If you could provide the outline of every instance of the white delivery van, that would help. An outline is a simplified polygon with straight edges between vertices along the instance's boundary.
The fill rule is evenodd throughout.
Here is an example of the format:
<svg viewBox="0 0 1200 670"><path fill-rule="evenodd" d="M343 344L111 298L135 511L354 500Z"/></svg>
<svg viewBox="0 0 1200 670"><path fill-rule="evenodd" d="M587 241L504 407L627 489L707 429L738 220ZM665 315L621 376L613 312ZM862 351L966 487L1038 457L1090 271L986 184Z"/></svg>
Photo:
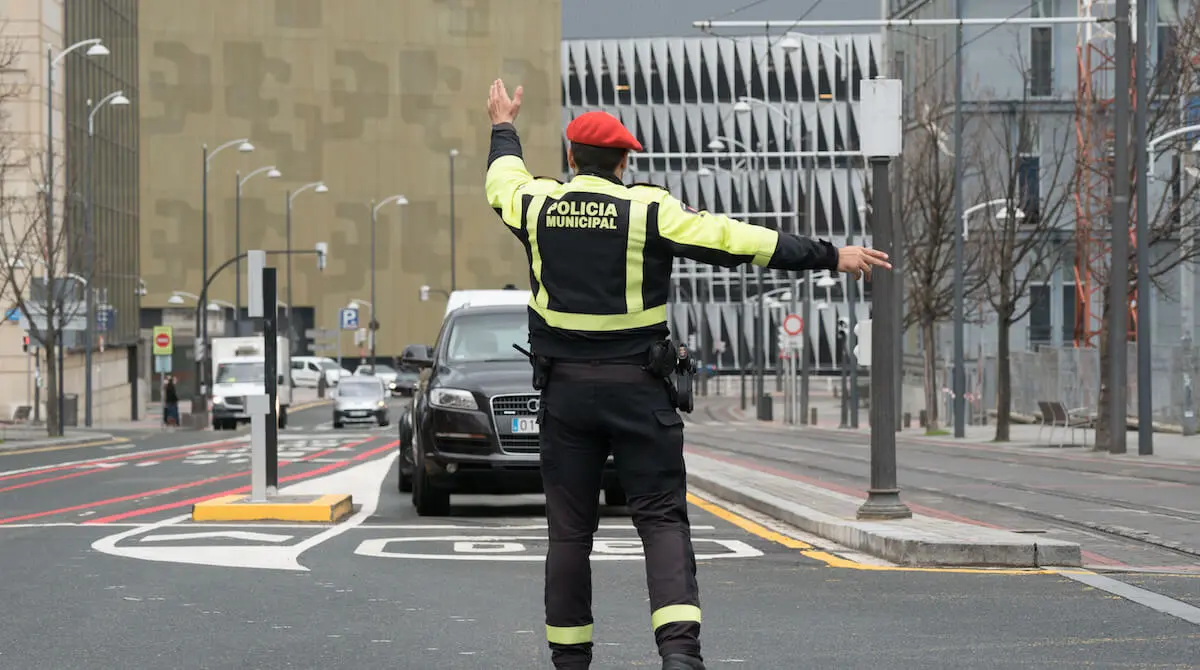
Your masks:
<svg viewBox="0 0 1200 670"><path fill-rule="evenodd" d="M212 365L214 375L212 389L212 425L214 430L235 429L240 423L248 423L250 419L246 405L246 395L266 395L265 381L265 342L263 336L213 338L212 343ZM289 344L286 337L277 337L277 421L280 428L286 428L288 409L292 403L292 386L290 380L290 359Z"/></svg>
<svg viewBox="0 0 1200 670"><path fill-rule="evenodd" d="M299 356L291 358L291 374L294 385L298 387L309 387L316 388L321 377L325 378L326 385L331 388L337 385L343 376L349 376L350 372L340 367L334 359L328 357L310 356Z"/></svg>

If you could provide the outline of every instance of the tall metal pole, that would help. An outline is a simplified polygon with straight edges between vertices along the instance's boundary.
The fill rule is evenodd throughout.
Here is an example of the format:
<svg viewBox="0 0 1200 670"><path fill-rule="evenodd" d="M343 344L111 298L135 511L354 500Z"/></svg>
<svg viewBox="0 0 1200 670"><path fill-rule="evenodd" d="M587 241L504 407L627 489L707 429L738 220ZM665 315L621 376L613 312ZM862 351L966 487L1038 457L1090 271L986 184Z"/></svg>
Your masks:
<svg viewBox="0 0 1200 670"><path fill-rule="evenodd" d="M375 313L376 297L376 218L376 207L374 201L371 201L371 214L370 237L371 241L370 264L370 289L371 317L368 330L370 339L371 374L375 374L377 329L378 326Z"/></svg>
<svg viewBox="0 0 1200 670"><path fill-rule="evenodd" d="M46 174L46 234L48 242L54 235L55 217L54 213L55 205L54 189L55 185L54 164L55 160L54 141L54 124L53 109L54 89L53 75L54 71L54 62L53 47L47 46L47 120L48 124L47 135ZM64 369L63 340L65 333L63 327L63 316L59 312L57 324L47 323L47 328L57 329L57 382L58 434L62 435L65 429L64 404ZM57 300L59 292L55 282L47 282L48 300ZM55 310L47 309L47 316ZM46 257L47 265L53 260Z"/></svg>
<svg viewBox="0 0 1200 670"><path fill-rule="evenodd" d="M870 416L870 445L871 449L870 482L867 501L858 509L857 516L861 519L894 519L911 518L912 512L900 499L897 476L895 421L895 384L890 377L894 372L894 347L889 337L872 337L871 348L872 362ZM870 157L873 174L873 247L894 257L894 223L891 210L891 197L888 172L890 160L885 157ZM896 301L885 299L875 301L872 328L881 335L893 333L900 316L900 308ZM880 296L890 296L894 290L895 271L881 271L872 275L873 286Z"/></svg>
<svg viewBox="0 0 1200 670"><path fill-rule="evenodd" d="M286 301L287 334L290 351L296 351L295 332L292 321L291 311L293 303L293 285L291 252L292 246L292 191L288 188L285 193L286 200L285 231L285 249L289 252L286 259L287 288Z"/></svg>
<svg viewBox="0 0 1200 670"><path fill-rule="evenodd" d="M242 301L241 282L242 274L240 261L235 268L235 308L234 323L236 336L241 336L241 313ZM242 187L242 180L240 176L240 171L235 171L236 182L235 203L235 256L239 256L241 252L240 235L240 206ZM264 305L264 310L268 308Z"/></svg>
<svg viewBox="0 0 1200 670"><path fill-rule="evenodd" d="M757 404L757 416L759 420L766 420L771 409L769 400L765 397L766 349L765 342L767 338L766 329L764 271L761 266L756 266L756 272L757 294L756 298L757 308L755 335L755 400ZM758 200L760 211L766 210L762 203L766 196L767 187L766 178L767 163L764 159L759 175L760 185L760 192ZM762 151L767 151L764 143Z"/></svg>
<svg viewBox="0 0 1200 670"><path fill-rule="evenodd" d="M1115 56L1114 173L1112 228L1112 270L1110 279L1109 310L1110 321L1107 325L1109 362L1108 381L1110 452L1120 454L1127 452L1126 425L1127 363L1129 268L1129 178L1131 57L1130 49L1129 0L1117 0L1115 17L1116 43Z"/></svg>
<svg viewBox="0 0 1200 670"><path fill-rule="evenodd" d="M746 271L744 265L739 267L739 306L737 323L739 344L746 341L745 332L745 314L747 302L746 295L747 284L746 279ZM740 357L741 344L738 346L738 362L740 382L740 408L744 413L747 403L746 361ZM752 343L747 343L747 352L752 355L753 350Z"/></svg>
<svg viewBox="0 0 1200 670"><path fill-rule="evenodd" d="M195 371L195 390L192 411L193 415L206 410L207 398L205 392L206 385L204 375L207 346L207 317L202 318L198 317L195 326L197 340L194 353ZM207 284L208 278L208 208L207 195L208 173L208 150L206 144L202 144L203 161L202 168L202 223L201 227L202 247L202 286Z"/></svg>
<svg viewBox="0 0 1200 670"><path fill-rule="evenodd" d="M93 177L94 129L93 118L89 112L88 123L88 139L86 157L84 242L86 246L85 252L87 260L86 275L88 283L85 287L86 334L85 365L85 426L90 428L93 423L93 350L95 339L95 309L94 292L92 284L94 280L95 250L92 228L93 196ZM91 110L91 99L87 105Z"/></svg>
<svg viewBox="0 0 1200 670"><path fill-rule="evenodd" d="M964 241L958 226L962 225L964 215L963 172L963 98L964 94L963 77L963 25L956 25L954 125L954 171L955 175L954 196L955 225L954 242L954 315L953 319L954 337L953 345L954 361L952 379L954 434L956 438L965 438L965 393L964 330L965 326ZM956 0L956 17L960 19L964 17L964 0Z"/></svg>
<svg viewBox="0 0 1200 670"><path fill-rule="evenodd" d="M847 130L850 126L852 115L852 87L850 82L851 68L849 63L850 49L846 48L844 52L840 48L836 51L838 66L835 70L840 79L844 75L846 88L845 105L846 122L843 126L843 150L850 150L850 139ZM859 428L860 394L858 380L859 365L856 357L851 350L852 367L850 371L851 389L850 424L852 428ZM858 215L856 201L853 192L853 175L854 169L852 159L846 158L846 173L845 205L843 211L848 227L852 225L852 216ZM852 334L857 318L857 308L862 298L857 280L847 275L847 283L853 285L853 291L849 306ZM836 159L831 159L831 175L836 167ZM861 233L865 242L865 224ZM833 108L836 115L836 104Z"/></svg>
<svg viewBox="0 0 1200 670"><path fill-rule="evenodd" d="M809 410L811 367L812 363L811 358L819 352L819 347L809 347L810 342L816 342L818 338L809 335L810 329L815 329L815 322L812 316L812 274L810 273L804 282L803 307L804 328L802 334L803 345L801 362L800 417L801 424L808 424ZM815 157L809 157L806 165L805 226L804 235L815 235ZM810 136L810 151L816 151L817 141L816 124L814 123Z"/></svg>
<svg viewBox="0 0 1200 670"><path fill-rule="evenodd" d="M455 203L456 199L455 186L455 159L458 154L457 149L451 149L449 153L449 175L450 197L450 219L449 223L450 247L451 292L457 289L456 280L456 222Z"/></svg>
<svg viewBox="0 0 1200 670"><path fill-rule="evenodd" d="M1142 2L1138 9L1138 17L1135 64L1136 100L1134 136L1137 148L1135 167L1137 186L1136 240L1137 325L1138 455L1153 455L1153 407L1152 400L1150 316L1149 312L1150 284L1149 271L1148 146L1148 55L1152 14L1145 5L1153 3Z"/></svg>

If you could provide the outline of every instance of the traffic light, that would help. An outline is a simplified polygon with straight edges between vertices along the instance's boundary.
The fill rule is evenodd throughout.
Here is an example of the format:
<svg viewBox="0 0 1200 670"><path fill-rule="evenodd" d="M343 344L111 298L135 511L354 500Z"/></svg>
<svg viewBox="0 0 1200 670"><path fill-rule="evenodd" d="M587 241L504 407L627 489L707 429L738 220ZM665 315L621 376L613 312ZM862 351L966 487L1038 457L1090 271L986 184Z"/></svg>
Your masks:
<svg viewBox="0 0 1200 670"><path fill-rule="evenodd" d="M866 367L871 367L872 319L867 319L856 324L854 329L855 343L853 351L856 360L859 365Z"/></svg>
<svg viewBox="0 0 1200 670"><path fill-rule="evenodd" d="M23 352L28 352L29 348L30 338L28 334L23 337Z"/></svg>
<svg viewBox="0 0 1200 670"><path fill-rule="evenodd" d="M430 290L430 286L426 285L422 285L419 290L419 299L423 302L428 301L429 297Z"/></svg>

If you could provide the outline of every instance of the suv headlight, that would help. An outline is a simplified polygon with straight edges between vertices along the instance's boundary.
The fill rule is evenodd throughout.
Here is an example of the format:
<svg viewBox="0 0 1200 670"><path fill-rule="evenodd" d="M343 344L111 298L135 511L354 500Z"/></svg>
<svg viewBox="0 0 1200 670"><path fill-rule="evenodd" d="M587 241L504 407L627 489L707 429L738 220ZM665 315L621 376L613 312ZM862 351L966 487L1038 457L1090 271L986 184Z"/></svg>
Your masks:
<svg viewBox="0 0 1200 670"><path fill-rule="evenodd" d="M215 405L224 403L224 398L221 396L213 396L212 401L213 404Z"/></svg>
<svg viewBox="0 0 1200 670"><path fill-rule="evenodd" d="M464 390L440 388L432 391L430 395L430 403L435 406L452 409L467 410L477 410L478 406L473 394Z"/></svg>

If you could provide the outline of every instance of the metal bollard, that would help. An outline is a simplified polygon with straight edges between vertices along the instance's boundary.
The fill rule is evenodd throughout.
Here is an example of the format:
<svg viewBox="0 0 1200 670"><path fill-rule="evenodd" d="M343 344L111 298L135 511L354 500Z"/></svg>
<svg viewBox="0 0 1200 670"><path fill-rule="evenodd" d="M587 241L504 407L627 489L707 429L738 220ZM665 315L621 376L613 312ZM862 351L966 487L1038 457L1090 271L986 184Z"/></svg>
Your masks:
<svg viewBox="0 0 1200 670"><path fill-rule="evenodd" d="M811 408L811 412L810 423L812 425L817 425L817 408Z"/></svg>
<svg viewBox="0 0 1200 670"><path fill-rule="evenodd" d="M904 415L904 428L911 428L912 416L911 412L905 412Z"/></svg>

